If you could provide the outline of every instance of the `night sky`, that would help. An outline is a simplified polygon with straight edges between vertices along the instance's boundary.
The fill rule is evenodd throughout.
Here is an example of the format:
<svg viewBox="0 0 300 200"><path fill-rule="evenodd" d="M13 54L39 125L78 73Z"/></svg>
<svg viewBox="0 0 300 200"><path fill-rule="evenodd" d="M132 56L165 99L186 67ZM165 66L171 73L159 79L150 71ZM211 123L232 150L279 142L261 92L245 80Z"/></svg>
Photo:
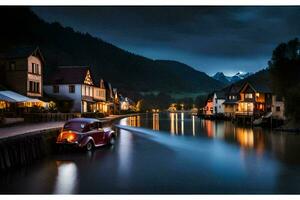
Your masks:
<svg viewBox="0 0 300 200"><path fill-rule="evenodd" d="M229 76L239 71L250 72L254 72L267 67L267 62L270 58L273 50L279 43L284 42L299 36L300 32L300 7L33 7L32 10L45 20L50 22L57 21L65 26L69 26L80 32L87 32L108 42L134 53L155 59L161 59L176 60L187 64L199 70L212 75L220 70Z"/></svg>

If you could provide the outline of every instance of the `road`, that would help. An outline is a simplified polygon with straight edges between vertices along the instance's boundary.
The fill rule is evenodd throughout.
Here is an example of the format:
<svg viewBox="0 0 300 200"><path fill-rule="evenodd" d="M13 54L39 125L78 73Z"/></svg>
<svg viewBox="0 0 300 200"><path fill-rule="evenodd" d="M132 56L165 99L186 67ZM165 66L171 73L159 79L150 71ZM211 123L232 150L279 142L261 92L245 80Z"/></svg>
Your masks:
<svg viewBox="0 0 300 200"><path fill-rule="evenodd" d="M18 135L28 134L29 133L46 130L48 129L61 128L65 122L63 121L59 121L61 122L50 122L30 123L25 123L13 125L14 126L4 127L0 128L0 139L1 139ZM108 120L114 120L118 118L121 118L127 115L111 115L109 116L101 119Z"/></svg>

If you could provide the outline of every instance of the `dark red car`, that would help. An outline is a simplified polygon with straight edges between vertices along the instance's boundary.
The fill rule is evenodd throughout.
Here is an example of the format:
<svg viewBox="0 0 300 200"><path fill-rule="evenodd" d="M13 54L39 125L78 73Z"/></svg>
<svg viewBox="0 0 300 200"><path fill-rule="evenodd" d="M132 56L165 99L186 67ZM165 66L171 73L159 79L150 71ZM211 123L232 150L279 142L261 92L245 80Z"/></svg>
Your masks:
<svg viewBox="0 0 300 200"><path fill-rule="evenodd" d="M83 148L88 151L89 151L96 147L108 144L114 145L116 137L115 133L108 124L107 122L92 118L76 118L70 120L65 123L63 128L57 139L56 143L62 145L62 144L67 145L73 145L77 147Z"/></svg>

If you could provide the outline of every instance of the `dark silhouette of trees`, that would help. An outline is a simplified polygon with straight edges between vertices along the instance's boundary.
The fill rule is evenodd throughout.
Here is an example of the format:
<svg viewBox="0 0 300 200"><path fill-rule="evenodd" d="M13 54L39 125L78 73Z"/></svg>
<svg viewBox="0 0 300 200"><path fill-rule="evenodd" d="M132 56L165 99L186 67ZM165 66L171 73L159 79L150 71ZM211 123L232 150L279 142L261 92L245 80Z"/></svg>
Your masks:
<svg viewBox="0 0 300 200"><path fill-rule="evenodd" d="M299 107L300 101L300 44L298 38L292 40L287 43L283 43L277 46L273 53L271 60L269 62L270 78L271 76L273 90L276 94L281 95L285 100L285 111L287 116L297 122L300 122L300 105Z"/></svg>

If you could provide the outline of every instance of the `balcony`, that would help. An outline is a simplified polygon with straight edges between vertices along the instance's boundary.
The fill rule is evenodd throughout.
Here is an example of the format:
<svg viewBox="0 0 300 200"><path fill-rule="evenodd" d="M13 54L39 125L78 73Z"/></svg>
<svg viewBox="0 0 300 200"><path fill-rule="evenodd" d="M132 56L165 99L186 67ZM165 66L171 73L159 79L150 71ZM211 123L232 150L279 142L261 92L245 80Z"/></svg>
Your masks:
<svg viewBox="0 0 300 200"><path fill-rule="evenodd" d="M235 113L236 115L249 116L253 116L254 112L252 111L236 111Z"/></svg>

